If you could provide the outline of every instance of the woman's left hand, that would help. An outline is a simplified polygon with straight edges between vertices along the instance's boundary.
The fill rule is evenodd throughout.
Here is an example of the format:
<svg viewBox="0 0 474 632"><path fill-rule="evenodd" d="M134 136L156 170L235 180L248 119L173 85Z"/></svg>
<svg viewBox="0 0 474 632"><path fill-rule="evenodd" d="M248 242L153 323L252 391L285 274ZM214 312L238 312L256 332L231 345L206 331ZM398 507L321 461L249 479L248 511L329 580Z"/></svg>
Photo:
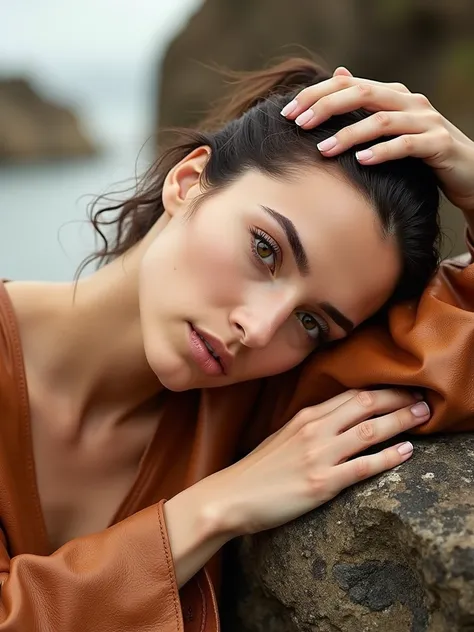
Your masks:
<svg viewBox="0 0 474 632"><path fill-rule="evenodd" d="M367 166L409 156L421 158L434 169L444 194L454 205L467 212L474 212L474 142L440 114L424 95L412 93L403 85L398 83L385 83L354 77L343 67L336 69L332 78L303 89L292 102L282 110L282 114L297 123L303 129L312 129L333 115L345 113L361 107L375 113L367 118L343 129L317 146L323 156L332 157L360 143L366 143L383 136L396 136L390 140L378 143L356 154L360 163Z"/></svg>

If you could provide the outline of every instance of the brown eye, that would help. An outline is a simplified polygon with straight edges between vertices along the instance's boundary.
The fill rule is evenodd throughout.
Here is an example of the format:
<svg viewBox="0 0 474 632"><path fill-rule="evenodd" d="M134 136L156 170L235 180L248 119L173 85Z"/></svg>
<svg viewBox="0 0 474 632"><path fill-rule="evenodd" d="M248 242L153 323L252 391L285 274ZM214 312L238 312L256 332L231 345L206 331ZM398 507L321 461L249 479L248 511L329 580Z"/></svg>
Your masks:
<svg viewBox="0 0 474 632"><path fill-rule="evenodd" d="M277 262L277 258L275 248L268 242L264 239L258 235L253 235L253 242L252 246L254 253L259 261L263 263L269 269L272 274L275 270Z"/></svg>
<svg viewBox="0 0 474 632"><path fill-rule="evenodd" d="M258 241L256 245L256 249L259 256L263 259L265 259L273 255L273 250L269 244L260 239Z"/></svg>
<svg viewBox="0 0 474 632"><path fill-rule="evenodd" d="M296 316L302 325L307 335L314 341L318 341L318 343L323 343L327 339L329 332L329 326L322 318L321 320L314 315L308 312L296 312Z"/></svg>
<svg viewBox="0 0 474 632"><path fill-rule="evenodd" d="M303 327L309 331L313 329L318 326L318 324L314 318L308 314L305 314L301 320L302 324L303 322Z"/></svg>
<svg viewBox="0 0 474 632"><path fill-rule="evenodd" d="M252 253L258 264L262 265L269 270L272 275L275 273L277 266L282 262L281 251L276 241L269 235L258 229L252 227L250 228L251 240L251 247Z"/></svg>
<svg viewBox="0 0 474 632"><path fill-rule="evenodd" d="M304 328L308 331L314 330L314 329L318 327L318 324L314 317L309 314L305 313L301 319Z"/></svg>

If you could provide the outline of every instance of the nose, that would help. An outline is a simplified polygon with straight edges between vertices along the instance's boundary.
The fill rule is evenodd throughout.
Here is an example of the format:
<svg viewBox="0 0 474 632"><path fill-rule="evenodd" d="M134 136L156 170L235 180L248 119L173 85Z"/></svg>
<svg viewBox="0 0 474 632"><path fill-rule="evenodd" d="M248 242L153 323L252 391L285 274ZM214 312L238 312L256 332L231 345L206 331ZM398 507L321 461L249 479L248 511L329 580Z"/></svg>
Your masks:
<svg viewBox="0 0 474 632"><path fill-rule="evenodd" d="M234 329L238 331L241 343L250 348L263 348L267 346L280 328L288 319L294 309L294 302L291 297L284 297L276 295L270 297L259 296L254 300L233 310L230 316L231 324Z"/></svg>

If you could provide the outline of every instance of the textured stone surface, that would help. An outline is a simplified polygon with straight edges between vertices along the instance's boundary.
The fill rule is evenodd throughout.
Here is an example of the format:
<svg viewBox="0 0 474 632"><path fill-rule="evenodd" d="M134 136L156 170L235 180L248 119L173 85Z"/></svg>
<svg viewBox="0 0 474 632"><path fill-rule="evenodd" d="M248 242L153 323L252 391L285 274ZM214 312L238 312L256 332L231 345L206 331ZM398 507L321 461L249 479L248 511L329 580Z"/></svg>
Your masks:
<svg viewBox="0 0 474 632"><path fill-rule="evenodd" d="M235 544L238 560L238 570L232 565L234 572L231 590L234 595L223 614L223 632L431 632L474 631L474 435L464 434L415 439L415 455L405 464L348 490L326 505L279 529L242 539Z"/></svg>
<svg viewBox="0 0 474 632"><path fill-rule="evenodd" d="M25 81L21 79L0 80L0 162L19 162L91 155L95 151L91 142L80 128L78 121L72 112L58 105L46 101Z"/></svg>

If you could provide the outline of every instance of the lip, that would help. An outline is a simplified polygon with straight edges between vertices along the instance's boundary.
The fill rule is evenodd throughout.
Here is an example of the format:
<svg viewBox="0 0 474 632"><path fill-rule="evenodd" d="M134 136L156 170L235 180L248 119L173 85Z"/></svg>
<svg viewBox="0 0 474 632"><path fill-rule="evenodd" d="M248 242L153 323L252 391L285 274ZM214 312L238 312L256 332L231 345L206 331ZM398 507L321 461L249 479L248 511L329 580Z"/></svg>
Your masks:
<svg viewBox="0 0 474 632"><path fill-rule="evenodd" d="M234 357L228 350L226 346L222 341L211 334L191 324L191 328L195 331L201 336L208 341L208 342L212 347L215 353L219 356L220 362L222 366L224 374L228 376Z"/></svg>

